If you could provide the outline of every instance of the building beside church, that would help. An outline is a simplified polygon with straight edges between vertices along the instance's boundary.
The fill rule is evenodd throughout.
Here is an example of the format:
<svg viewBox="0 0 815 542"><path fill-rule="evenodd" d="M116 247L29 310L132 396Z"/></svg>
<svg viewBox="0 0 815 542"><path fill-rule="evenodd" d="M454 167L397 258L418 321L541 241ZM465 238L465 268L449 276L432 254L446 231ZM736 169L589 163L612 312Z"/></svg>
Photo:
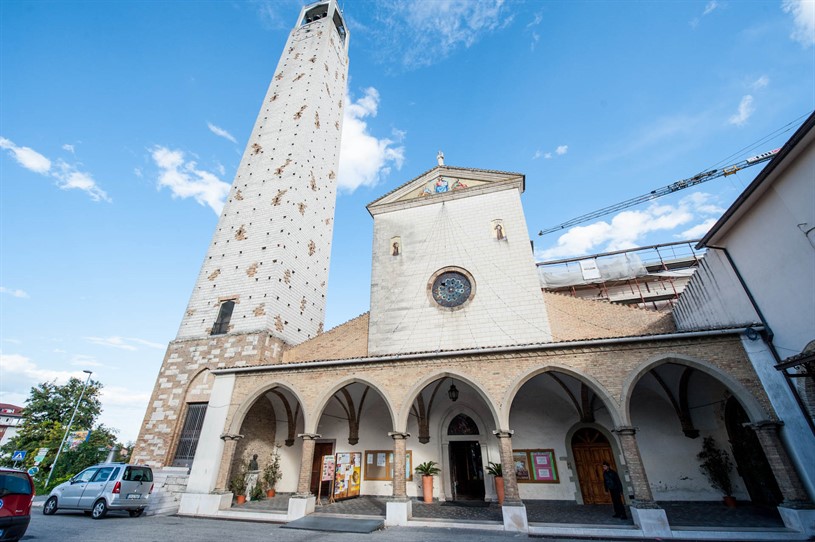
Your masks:
<svg viewBox="0 0 815 542"><path fill-rule="evenodd" d="M667 536L672 532L658 501L721 500L698 469L702 437L712 436L721 446L737 441L745 459L733 481L736 498L780 506L785 522L801 527L799 508L811 501L779 435L779 416L750 358L750 348L762 323L738 321L726 326L677 327L672 314L542 292L521 203L526 178L520 173L447 166L444 161L368 205L374 228L370 311L329 331L322 331L343 93L347 71L348 34L335 0L305 6L290 36L248 144L176 339L169 345L132 459L156 466L190 466L190 478L179 509L181 514L213 516L232 505L231 482L257 454L260 469L279 453L283 475L276 490L290 494L287 521L314 512L317 495L335 491L387 497L388 525L409 525L414 499L424 491L414 467L429 460L441 467L433 488L434 499L497 501L494 478L486 474L489 463L502 465L505 496L501 510L505 530L531 531L523 501L535 499L594 504L608 502L599 465L607 460L621 475L639 536ZM322 457L336 454L353 459L347 476L332 486L321 482Z"/></svg>

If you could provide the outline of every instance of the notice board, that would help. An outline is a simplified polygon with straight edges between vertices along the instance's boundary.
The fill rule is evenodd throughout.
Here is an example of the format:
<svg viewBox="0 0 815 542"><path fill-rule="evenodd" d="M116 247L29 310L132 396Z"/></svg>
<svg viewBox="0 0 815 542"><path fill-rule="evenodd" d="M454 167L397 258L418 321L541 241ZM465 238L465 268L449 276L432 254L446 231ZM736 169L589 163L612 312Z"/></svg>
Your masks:
<svg viewBox="0 0 815 542"><path fill-rule="evenodd" d="M334 500L338 500L356 497L360 495L361 470L362 456L361 452L344 452L335 454Z"/></svg>

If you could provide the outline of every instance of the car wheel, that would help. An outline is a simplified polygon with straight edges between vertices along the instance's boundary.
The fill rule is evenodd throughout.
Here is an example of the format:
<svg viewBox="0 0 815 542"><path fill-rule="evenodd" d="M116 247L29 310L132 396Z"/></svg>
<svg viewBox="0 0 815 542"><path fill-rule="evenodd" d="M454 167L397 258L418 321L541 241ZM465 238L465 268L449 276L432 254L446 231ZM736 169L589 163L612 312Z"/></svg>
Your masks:
<svg viewBox="0 0 815 542"><path fill-rule="evenodd" d="M130 517L135 517L133 518L140 517L143 513L144 509L137 509L135 510L129 510L129 513Z"/></svg>
<svg viewBox="0 0 815 542"><path fill-rule="evenodd" d="M101 519L105 517L107 513L108 508L104 499L99 499L94 505L91 512L91 517L94 519Z"/></svg>
<svg viewBox="0 0 815 542"><path fill-rule="evenodd" d="M53 515L58 509L58 500L56 496L52 496L44 503L43 510L43 515Z"/></svg>

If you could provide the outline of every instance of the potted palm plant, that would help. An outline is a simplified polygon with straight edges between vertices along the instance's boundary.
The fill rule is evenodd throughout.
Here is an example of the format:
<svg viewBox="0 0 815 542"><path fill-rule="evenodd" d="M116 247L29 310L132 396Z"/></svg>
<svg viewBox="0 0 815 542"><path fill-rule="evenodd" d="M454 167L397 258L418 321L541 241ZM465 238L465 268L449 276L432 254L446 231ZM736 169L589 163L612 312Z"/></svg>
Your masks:
<svg viewBox="0 0 815 542"><path fill-rule="evenodd" d="M272 456L272 460L264 467L262 475L263 481L266 488L266 495L270 498L275 496L275 484L282 478L282 474L280 464L280 457L276 449Z"/></svg>
<svg viewBox="0 0 815 542"><path fill-rule="evenodd" d="M487 471L490 475L494 476L495 487L499 505L502 504L504 499L504 489L502 471L502 463L489 462L487 467Z"/></svg>
<svg viewBox="0 0 815 542"><path fill-rule="evenodd" d="M243 504L246 500L246 472L242 469L230 480L230 489L235 496L236 502L238 504Z"/></svg>
<svg viewBox="0 0 815 542"><path fill-rule="evenodd" d="M733 464L727 452L717 447L716 443L713 437L709 436L704 438L701 452L696 457L701 460L700 469L705 475L712 486L722 492L724 503L729 507L736 507L736 501L732 495L733 489L732 481L730 475L733 468Z"/></svg>
<svg viewBox="0 0 815 542"><path fill-rule="evenodd" d="M423 499L425 503L432 503L433 499L433 476L439 473L440 469L436 466L436 462L432 461L428 461L418 465L415 470L417 472L422 475L423 493Z"/></svg>

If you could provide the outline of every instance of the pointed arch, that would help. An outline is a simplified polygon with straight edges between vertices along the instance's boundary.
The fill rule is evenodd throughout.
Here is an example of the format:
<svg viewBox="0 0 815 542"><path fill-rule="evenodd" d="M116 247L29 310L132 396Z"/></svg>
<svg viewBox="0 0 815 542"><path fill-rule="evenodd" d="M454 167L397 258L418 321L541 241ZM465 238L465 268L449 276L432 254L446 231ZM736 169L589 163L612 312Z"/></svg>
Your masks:
<svg viewBox="0 0 815 542"><path fill-rule="evenodd" d="M645 375L655 368L670 363L690 367L706 374L719 382L738 399L752 422L762 421L772 417L770 413L762 406L751 392L740 382L710 362L681 354L672 353L653 357L645 361L629 373L622 385L620 401L622 405L623 425L631 425L630 403L636 386Z"/></svg>
<svg viewBox="0 0 815 542"><path fill-rule="evenodd" d="M417 382L408 390L403 403L399 405L398 414L395 421L394 431L406 433L412 406L418 395L428 386L437 380L448 378L453 378L466 384L472 388L484 402L492 415L495 425L495 429L499 429L499 416L495 406L493 398L488 395L477 381L469 375L461 372L448 370L430 374L426 376Z"/></svg>
<svg viewBox="0 0 815 542"><path fill-rule="evenodd" d="M259 385L247 395L243 402L238 407L233 414L231 419L227 423L227 428L226 432L232 434L238 434L245 418L251 408L259 398L275 389L281 388L291 394L299 405L303 405L302 395L296 389L292 384L281 380L276 380L271 382L265 382ZM304 425L308 423L308 413L304 407L301 409L304 419ZM294 421L296 424L296 417Z"/></svg>
<svg viewBox="0 0 815 542"><path fill-rule="evenodd" d="M509 428L509 418L512 405L520 389L529 381L537 376L550 372L561 373L573 377L595 394L592 402L599 398L606 407L615 426L620 426L623 418L619 404L599 381L592 377L567 366L558 364L551 364L527 372L514 380L508 387L502 402L501 416L500 420L503 428ZM577 410L579 415L583 416L582 410L585 406L586 401L582 396L579 403L575 397L570 397ZM558 379L554 380L559 383Z"/></svg>
<svg viewBox="0 0 815 542"><path fill-rule="evenodd" d="M334 396L346 387L352 384L356 383L364 385L371 389L377 391L382 398L388 410L392 425L394 420L394 412L392 399L382 386L372 380L356 377L349 377L334 384L319 398L315 408L309 417L309 421L305 426L304 431L308 433L316 433L320 419L328 404ZM339 401L342 407L348 414L348 408Z"/></svg>

